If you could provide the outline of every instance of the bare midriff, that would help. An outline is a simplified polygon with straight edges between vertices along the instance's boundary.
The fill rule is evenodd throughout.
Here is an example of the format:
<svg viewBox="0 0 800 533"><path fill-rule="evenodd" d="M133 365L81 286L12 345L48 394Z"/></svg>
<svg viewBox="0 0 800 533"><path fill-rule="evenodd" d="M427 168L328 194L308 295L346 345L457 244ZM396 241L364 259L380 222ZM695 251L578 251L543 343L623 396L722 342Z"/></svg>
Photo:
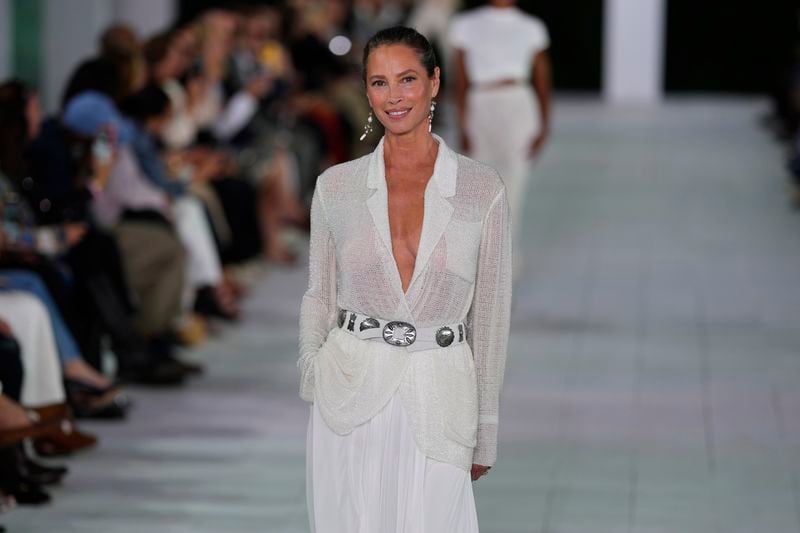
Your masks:
<svg viewBox="0 0 800 533"><path fill-rule="evenodd" d="M490 90L519 85L528 85L528 80L507 78L509 79L502 79L489 82L469 84L470 90Z"/></svg>

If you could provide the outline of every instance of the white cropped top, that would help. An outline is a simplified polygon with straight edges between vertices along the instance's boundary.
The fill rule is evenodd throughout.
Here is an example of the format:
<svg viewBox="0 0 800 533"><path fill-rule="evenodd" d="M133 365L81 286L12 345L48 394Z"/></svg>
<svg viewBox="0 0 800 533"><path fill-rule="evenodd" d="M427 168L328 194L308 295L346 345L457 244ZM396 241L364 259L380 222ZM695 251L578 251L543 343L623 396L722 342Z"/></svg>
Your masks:
<svg viewBox="0 0 800 533"><path fill-rule="evenodd" d="M450 45L465 52L465 61L468 78L472 84L484 84L508 79L529 80L535 55L549 47L550 41L547 29L541 20L525 13L516 7L500 8L486 6L458 14L452 21L449 33L449 41Z"/></svg>

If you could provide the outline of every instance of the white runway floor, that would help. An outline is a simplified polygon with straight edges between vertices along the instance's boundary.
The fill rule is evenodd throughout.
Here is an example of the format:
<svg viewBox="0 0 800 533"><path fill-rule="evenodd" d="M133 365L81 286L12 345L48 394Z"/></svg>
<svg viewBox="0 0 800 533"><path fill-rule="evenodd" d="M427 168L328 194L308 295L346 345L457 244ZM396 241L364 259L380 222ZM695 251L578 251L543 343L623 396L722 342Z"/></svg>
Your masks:
<svg viewBox="0 0 800 533"><path fill-rule="evenodd" d="M590 102L562 101L556 108L555 137L536 173L527 212L525 253L527 270L518 287L501 423L500 461L489 477L475 486L482 533L797 533L800 529L800 215L788 209L781 149L756 125L765 103L746 100L700 101L684 100L650 111L615 111ZM30 533L162 533L307 532L304 494L304 446L308 409L297 396L295 367L298 308L306 273L277 271L269 274L247 304L246 320L200 350L209 372L180 391L134 390L137 408L127 424L84 424L103 438L100 448L69 461L73 472L64 486L54 491L55 503L41 510L19 509L0 519L11 531Z"/></svg>

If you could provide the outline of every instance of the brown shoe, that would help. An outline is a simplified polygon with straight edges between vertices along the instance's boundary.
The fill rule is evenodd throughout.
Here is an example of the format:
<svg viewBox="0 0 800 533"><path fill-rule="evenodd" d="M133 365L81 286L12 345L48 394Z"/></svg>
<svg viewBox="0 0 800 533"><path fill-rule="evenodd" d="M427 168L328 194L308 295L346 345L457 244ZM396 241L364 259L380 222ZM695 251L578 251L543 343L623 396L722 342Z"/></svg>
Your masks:
<svg viewBox="0 0 800 533"><path fill-rule="evenodd" d="M95 436L79 431L70 419L61 423L58 429L44 436L34 440L34 447L37 453L43 457L49 457L69 455L76 452L95 446L99 440Z"/></svg>
<svg viewBox="0 0 800 533"><path fill-rule="evenodd" d="M47 422L67 420L71 419L71 414L69 410L68 404L64 403L54 404L41 407L29 408L28 411L32 414L32 418L36 419L42 422Z"/></svg>
<svg viewBox="0 0 800 533"><path fill-rule="evenodd" d="M45 422L32 422L30 426L25 426L0 430L0 448L11 446L19 443L28 438L37 438L49 434L58 429L58 422L49 421Z"/></svg>

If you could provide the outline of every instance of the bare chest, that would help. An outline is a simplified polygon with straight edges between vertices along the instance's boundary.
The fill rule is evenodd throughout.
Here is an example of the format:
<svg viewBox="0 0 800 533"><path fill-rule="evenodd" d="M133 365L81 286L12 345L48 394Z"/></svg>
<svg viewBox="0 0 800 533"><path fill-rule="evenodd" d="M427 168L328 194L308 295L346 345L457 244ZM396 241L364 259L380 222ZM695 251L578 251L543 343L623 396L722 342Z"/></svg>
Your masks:
<svg viewBox="0 0 800 533"><path fill-rule="evenodd" d="M388 211L393 253L404 291L408 289L414 271L424 219L424 199L427 183L433 167L419 169L413 172L393 172L390 176L387 171L388 205ZM424 175L427 179L419 179Z"/></svg>

